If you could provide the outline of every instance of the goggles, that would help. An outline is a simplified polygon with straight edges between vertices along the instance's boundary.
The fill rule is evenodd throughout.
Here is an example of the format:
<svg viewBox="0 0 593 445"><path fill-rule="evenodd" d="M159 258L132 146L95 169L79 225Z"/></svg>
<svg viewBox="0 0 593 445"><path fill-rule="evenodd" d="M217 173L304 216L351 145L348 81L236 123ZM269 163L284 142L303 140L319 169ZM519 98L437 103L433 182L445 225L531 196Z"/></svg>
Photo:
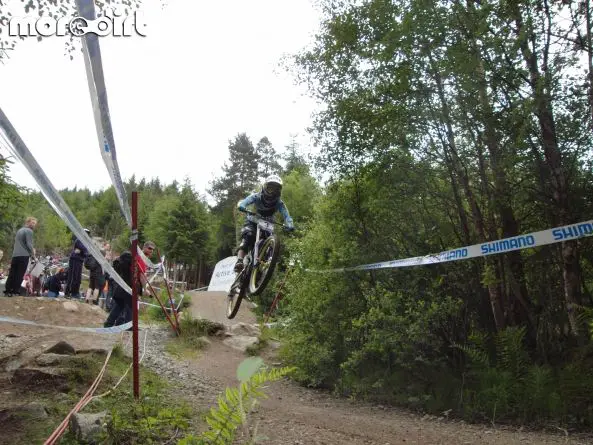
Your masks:
<svg viewBox="0 0 593 445"><path fill-rule="evenodd" d="M279 194L282 188L282 186L278 184L274 183L268 183L265 187L265 191L270 194Z"/></svg>

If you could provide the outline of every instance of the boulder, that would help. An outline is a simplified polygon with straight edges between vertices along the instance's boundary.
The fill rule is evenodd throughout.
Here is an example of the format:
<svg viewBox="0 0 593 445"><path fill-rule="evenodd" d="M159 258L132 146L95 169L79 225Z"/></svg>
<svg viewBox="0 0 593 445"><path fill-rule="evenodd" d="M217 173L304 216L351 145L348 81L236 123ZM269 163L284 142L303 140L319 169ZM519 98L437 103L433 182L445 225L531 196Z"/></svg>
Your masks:
<svg viewBox="0 0 593 445"><path fill-rule="evenodd" d="M229 330L233 335L242 336L258 337L261 333L258 325L254 324L248 324L243 322L239 322L239 323L232 325Z"/></svg>
<svg viewBox="0 0 593 445"><path fill-rule="evenodd" d="M223 343L240 351L245 352L250 347L258 343L259 341L258 337L238 335L235 335L230 337L223 340Z"/></svg>
<svg viewBox="0 0 593 445"><path fill-rule="evenodd" d="M71 355L67 355L52 353L45 353L40 355L35 358L35 363L41 366L52 366L69 363L74 357Z"/></svg>
<svg viewBox="0 0 593 445"><path fill-rule="evenodd" d="M16 420L24 420L22 421L43 419L48 417L48 414L44 406L38 402L31 402L27 404L0 410L0 422L8 422Z"/></svg>
<svg viewBox="0 0 593 445"><path fill-rule="evenodd" d="M71 312L78 312L79 310L78 306L76 303L69 301L64 301L63 304L64 309Z"/></svg>
<svg viewBox="0 0 593 445"><path fill-rule="evenodd" d="M78 413L74 414L70 419L69 428L79 442L90 444L94 444L99 442L101 434L105 429L110 420L110 416L107 411L105 411L98 413L92 413L88 414Z"/></svg>
<svg viewBox="0 0 593 445"><path fill-rule="evenodd" d="M65 391L69 389L68 380L66 376L67 370L61 368L49 367L38 368L36 367L22 367L15 370L12 379L20 385L34 387L40 385L47 385L49 384L58 391Z"/></svg>
<svg viewBox="0 0 593 445"><path fill-rule="evenodd" d="M31 402L27 404L20 406L16 410L20 415L21 417L25 417L31 419L43 419L48 417L48 414L45 408L41 403L37 402Z"/></svg>
<svg viewBox="0 0 593 445"><path fill-rule="evenodd" d="M74 347L68 343L64 341L60 341L45 351L45 353L50 353L66 355L75 355L76 351Z"/></svg>

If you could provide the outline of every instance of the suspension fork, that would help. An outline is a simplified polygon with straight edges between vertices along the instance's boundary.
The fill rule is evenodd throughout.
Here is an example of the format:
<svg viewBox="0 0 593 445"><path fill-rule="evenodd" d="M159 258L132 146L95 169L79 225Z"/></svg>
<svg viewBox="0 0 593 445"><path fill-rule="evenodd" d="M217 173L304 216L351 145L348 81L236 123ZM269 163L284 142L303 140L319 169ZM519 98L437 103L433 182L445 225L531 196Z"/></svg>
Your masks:
<svg viewBox="0 0 593 445"><path fill-rule="evenodd" d="M261 229L257 225L256 230L256 238L253 250L253 262L252 260L253 267L257 267L258 265L258 259L259 245Z"/></svg>

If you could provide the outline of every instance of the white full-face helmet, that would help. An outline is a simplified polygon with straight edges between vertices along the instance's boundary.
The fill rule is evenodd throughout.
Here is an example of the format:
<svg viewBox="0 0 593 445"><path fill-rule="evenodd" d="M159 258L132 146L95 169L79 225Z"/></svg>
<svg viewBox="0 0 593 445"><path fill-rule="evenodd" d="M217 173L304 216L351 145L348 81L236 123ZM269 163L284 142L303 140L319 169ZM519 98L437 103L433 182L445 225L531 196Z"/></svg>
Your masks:
<svg viewBox="0 0 593 445"><path fill-rule="evenodd" d="M283 184L281 178L277 175L269 175L265 180L262 187L262 196L265 203L270 204L276 202L280 197Z"/></svg>

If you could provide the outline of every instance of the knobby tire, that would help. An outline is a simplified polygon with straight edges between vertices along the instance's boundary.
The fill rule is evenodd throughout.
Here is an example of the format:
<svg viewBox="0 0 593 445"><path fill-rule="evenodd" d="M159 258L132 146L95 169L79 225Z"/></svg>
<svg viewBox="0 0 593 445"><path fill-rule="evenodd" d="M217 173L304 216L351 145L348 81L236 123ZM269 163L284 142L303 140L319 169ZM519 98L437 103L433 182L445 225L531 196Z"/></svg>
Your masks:
<svg viewBox="0 0 593 445"><path fill-rule="evenodd" d="M233 294L234 296L232 299L227 296L227 319L233 319L236 315L240 307L242 300L245 296L246 290L245 281L246 271L242 271L242 272L238 274L230 289L229 294ZM239 287L239 291L240 292L236 293L236 288Z"/></svg>
<svg viewBox="0 0 593 445"><path fill-rule="evenodd" d="M257 280L258 268L253 267L250 275L249 284L249 295L260 295L266 287L274 273L275 267L279 257L280 249L280 243L276 235L270 235L264 242L260 251L260 258L257 264L261 264L261 259L266 253L269 247L270 242L274 243L272 255L269 266L260 284L256 286Z"/></svg>

